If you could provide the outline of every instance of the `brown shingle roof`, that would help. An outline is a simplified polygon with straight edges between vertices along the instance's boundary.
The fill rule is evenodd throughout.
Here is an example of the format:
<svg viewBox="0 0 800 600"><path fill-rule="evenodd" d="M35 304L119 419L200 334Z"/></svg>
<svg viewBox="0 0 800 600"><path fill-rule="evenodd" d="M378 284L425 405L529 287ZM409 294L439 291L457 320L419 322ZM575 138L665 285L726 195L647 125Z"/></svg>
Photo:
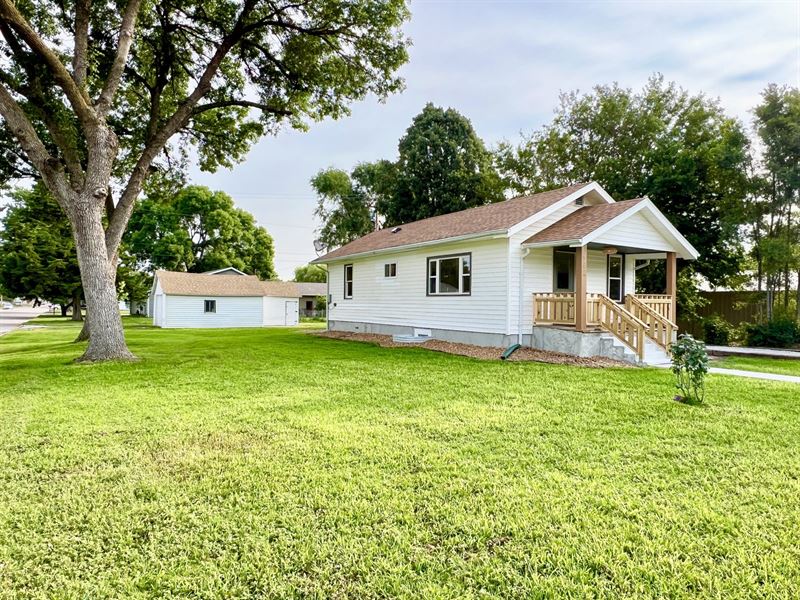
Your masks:
<svg viewBox="0 0 800 600"><path fill-rule="evenodd" d="M300 296L323 296L327 295L327 283L311 282L297 282L298 291Z"/></svg>
<svg viewBox="0 0 800 600"><path fill-rule="evenodd" d="M312 262L316 263L357 254L468 235L506 230L536 213L561 200L589 184L581 183L558 189L527 196L522 196L505 201L472 208L457 212L403 224L396 233L392 233L393 228L386 228L370 233L326 254Z"/></svg>
<svg viewBox="0 0 800 600"><path fill-rule="evenodd" d="M523 244L579 240L640 202L645 198L638 198L609 204L603 204L583 207L571 213L571 214L525 240Z"/></svg>
<svg viewBox="0 0 800 600"><path fill-rule="evenodd" d="M267 296L284 297L300 297L295 283L276 281L261 281L257 277L249 275L234 275L176 272L159 270L155 272L165 294L192 296L221 296L225 297L234 296L257 297Z"/></svg>

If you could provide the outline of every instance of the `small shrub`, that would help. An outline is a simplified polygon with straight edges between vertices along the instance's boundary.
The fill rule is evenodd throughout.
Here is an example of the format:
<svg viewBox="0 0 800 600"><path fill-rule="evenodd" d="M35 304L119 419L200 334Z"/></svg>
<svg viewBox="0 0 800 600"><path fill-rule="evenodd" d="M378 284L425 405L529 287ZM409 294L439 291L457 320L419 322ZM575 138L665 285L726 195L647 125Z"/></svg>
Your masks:
<svg viewBox="0 0 800 600"><path fill-rule="evenodd" d="M672 371L676 377L676 385L682 395L675 398L679 401L696 404L704 402L705 388L705 378L708 372L708 355L703 342L696 340L690 335L684 334L679 337L678 341L672 344L670 348L672 356Z"/></svg>
<svg viewBox="0 0 800 600"><path fill-rule="evenodd" d="M719 315L714 315L703 320L704 340L706 344L728 346L733 336L733 326Z"/></svg>
<svg viewBox="0 0 800 600"><path fill-rule="evenodd" d="M746 342L748 346L786 348L800 342L800 324L790 318L783 317L761 324L752 324L747 326L746 333Z"/></svg>

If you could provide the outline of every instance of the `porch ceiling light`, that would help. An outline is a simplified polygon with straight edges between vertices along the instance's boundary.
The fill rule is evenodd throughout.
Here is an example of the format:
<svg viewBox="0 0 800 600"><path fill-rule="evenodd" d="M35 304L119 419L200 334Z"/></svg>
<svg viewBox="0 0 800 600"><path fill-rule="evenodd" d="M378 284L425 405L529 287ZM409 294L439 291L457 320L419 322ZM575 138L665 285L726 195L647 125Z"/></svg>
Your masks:
<svg viewBox="0 0 800 600"><path fill-rule="evenodd" d="M605 247L603 252L607 255L611 255L616 254L618 253L618 249L614 247Z"/></svg>

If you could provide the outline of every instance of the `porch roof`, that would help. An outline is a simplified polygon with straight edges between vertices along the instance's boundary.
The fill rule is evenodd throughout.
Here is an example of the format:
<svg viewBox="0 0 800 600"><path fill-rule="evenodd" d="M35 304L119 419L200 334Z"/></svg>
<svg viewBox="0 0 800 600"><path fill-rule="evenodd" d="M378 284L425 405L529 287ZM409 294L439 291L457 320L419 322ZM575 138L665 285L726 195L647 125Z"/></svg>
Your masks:
<svg viewBox="0 0 800 600"><path fill-rule="evenodd" d="M573 246L583 246L593 243L603 243L606 233L639 213L643 213L647 221L639 219L637 226L645 226L651 231L656 230L666 247L644 248L639 249L663 251L667 249L677 252L682 259L696 259L700 254L677 230L647 197L644 197L606 204L587 206L577 210L550 226L538 232L522 242L522 247L534 247L568 245Z"/></svg>

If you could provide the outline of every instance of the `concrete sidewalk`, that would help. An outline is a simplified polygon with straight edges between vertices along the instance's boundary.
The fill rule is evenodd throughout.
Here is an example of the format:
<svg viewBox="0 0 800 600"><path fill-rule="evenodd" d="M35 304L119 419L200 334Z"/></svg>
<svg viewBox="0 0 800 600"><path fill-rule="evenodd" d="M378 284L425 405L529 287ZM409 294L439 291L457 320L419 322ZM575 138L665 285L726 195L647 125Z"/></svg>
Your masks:
<svg viewBox="0 0 800 600"><path fill-rule="evenodd" d="M800 351L795 350L745 347L718 346L714 345L707 345L706 348L709 354L720 356L740 356L761 357L787 359L795 359L800 360Z"/></svg>
<svg viewBox="0 0 800 600"><path fill-rule="evenodd" d="M734 376L758 379L784 382L800 384L800 377L798 376L751 371L736 369L730 369L715 367L710 367L709 372L713 374L729 375Z"/></svg>

